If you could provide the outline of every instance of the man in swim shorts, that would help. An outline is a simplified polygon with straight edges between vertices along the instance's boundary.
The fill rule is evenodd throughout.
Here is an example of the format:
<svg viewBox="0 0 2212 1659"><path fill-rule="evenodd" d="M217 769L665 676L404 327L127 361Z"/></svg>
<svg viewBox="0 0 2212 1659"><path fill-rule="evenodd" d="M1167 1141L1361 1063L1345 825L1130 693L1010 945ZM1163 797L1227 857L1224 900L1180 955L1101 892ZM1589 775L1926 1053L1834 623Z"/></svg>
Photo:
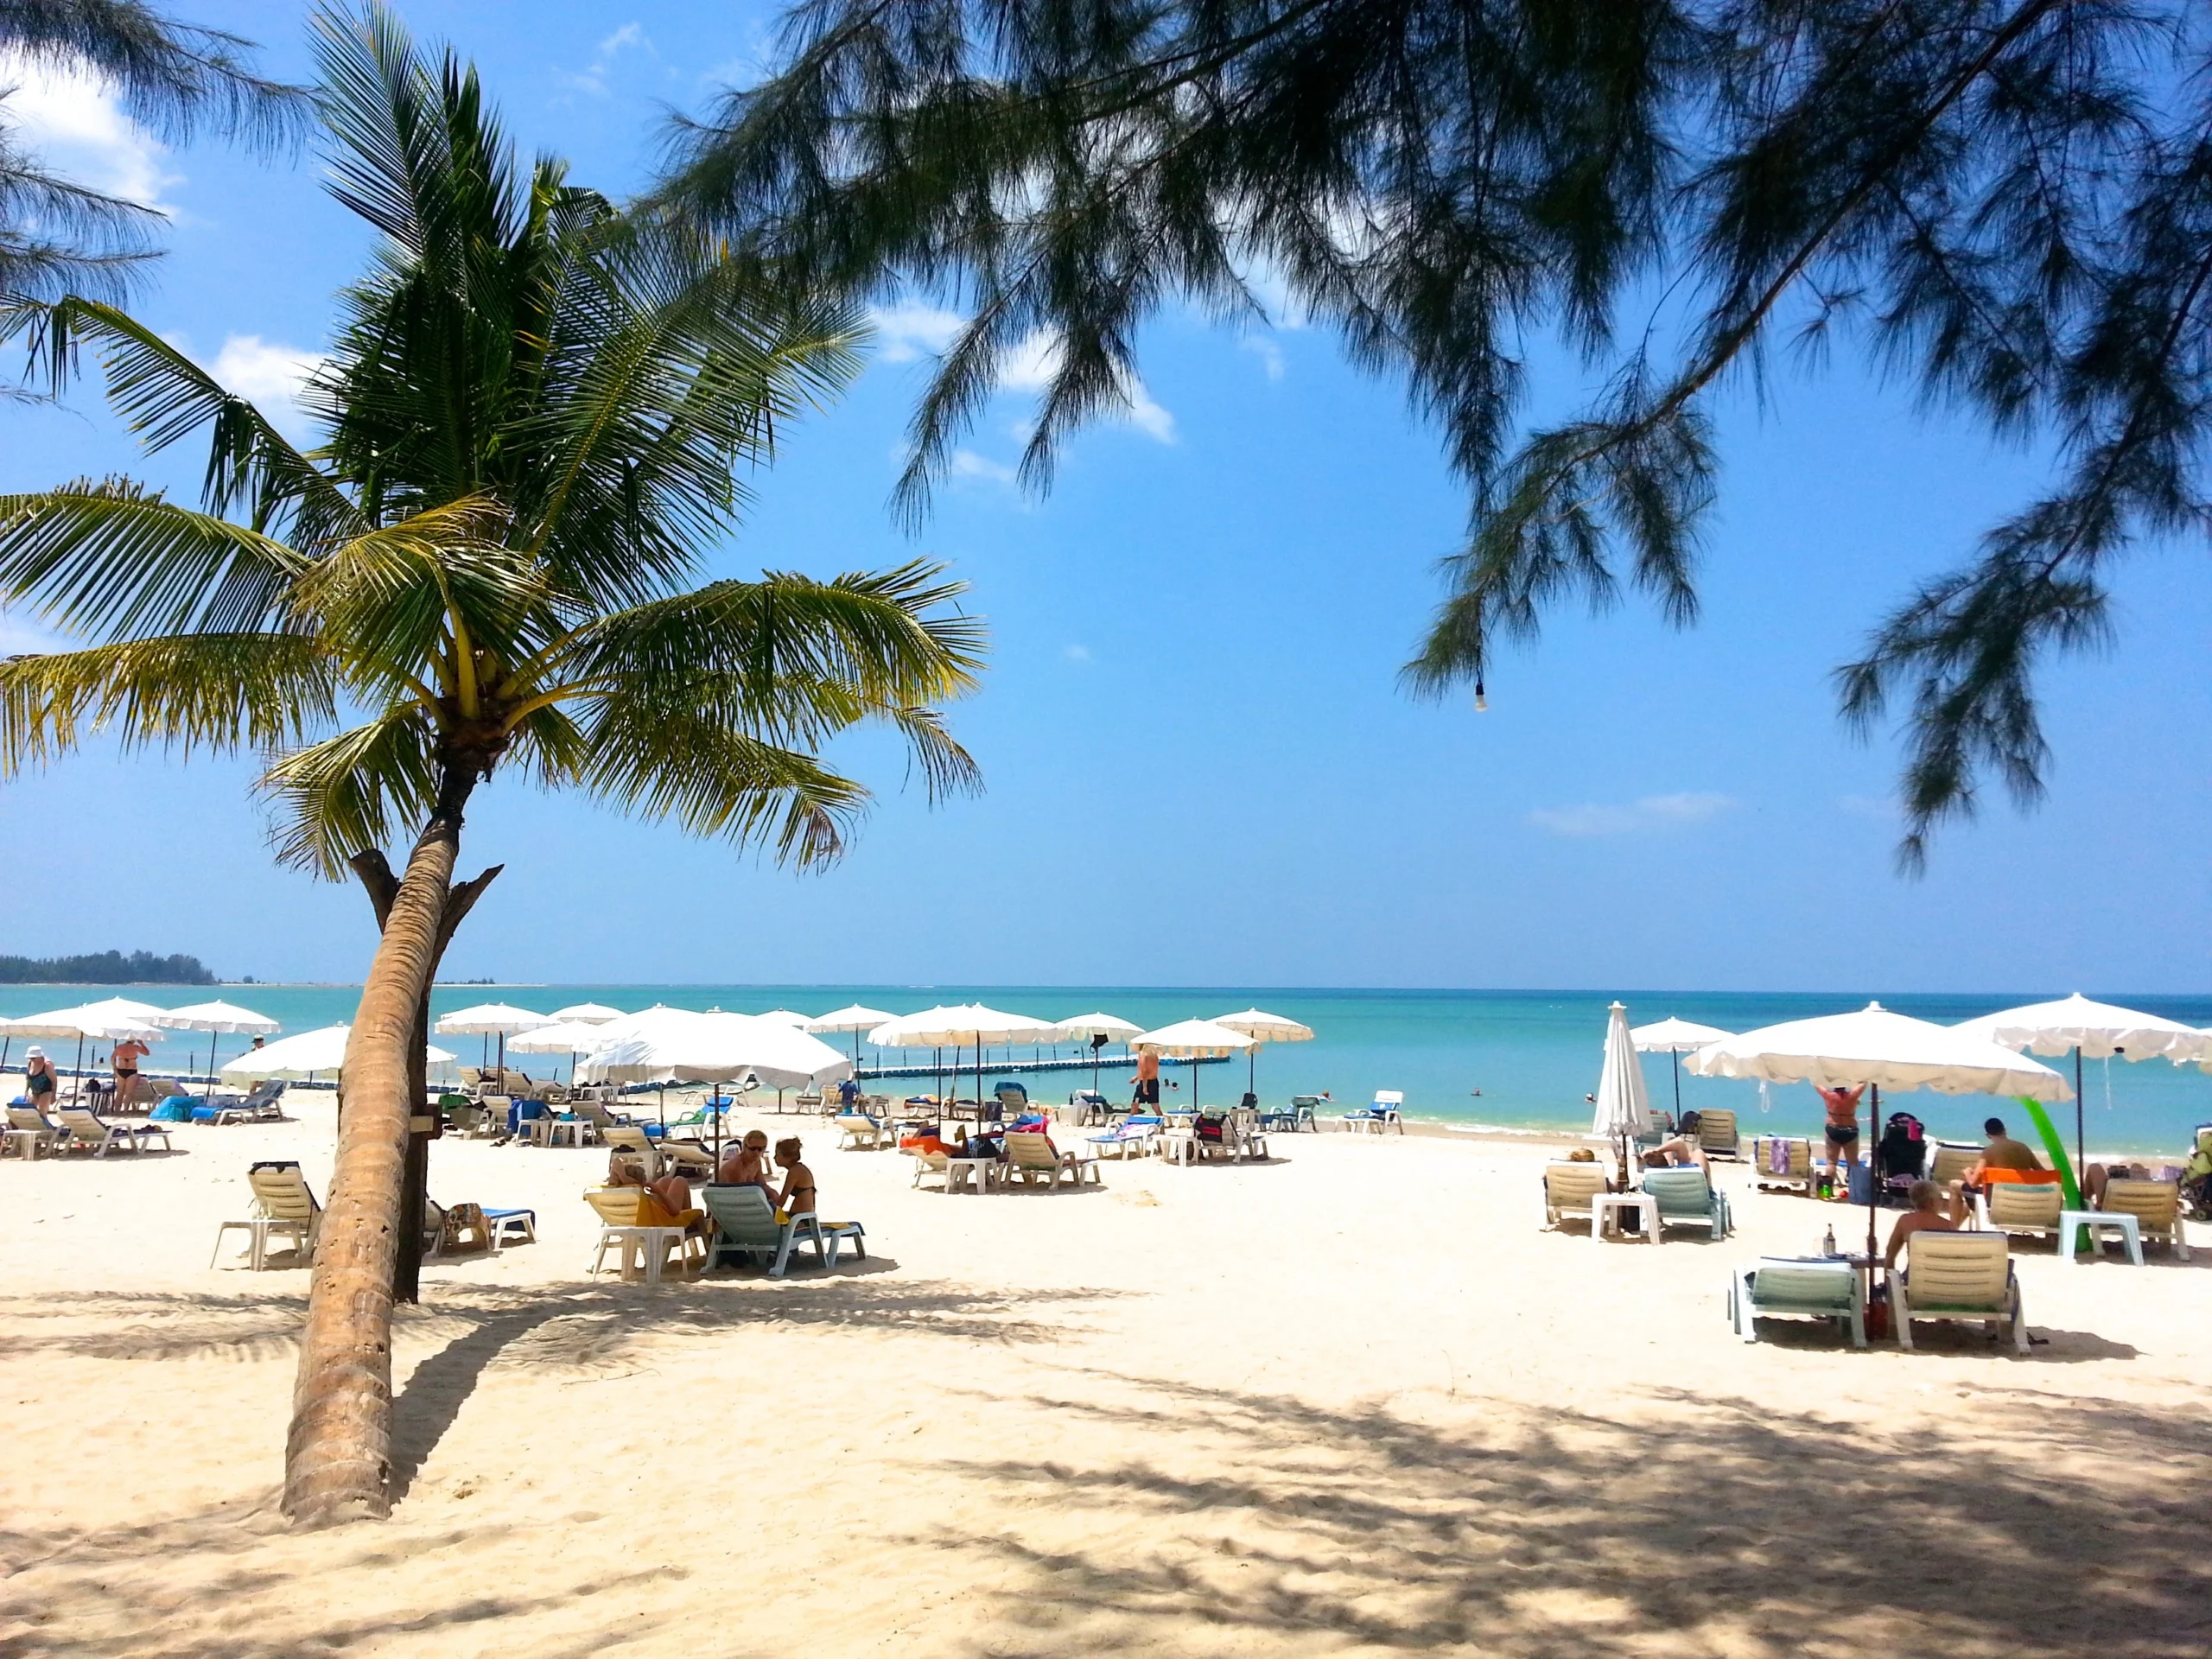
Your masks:
<svg viewBox="0 0 2212 1659"><path fill-rule="evenodd" d="M1132 1105L1133 1109L1148 1106L1156 1109L1160 1103L1160 1060L1156 1051L1146 1049L1139 1052Z"/></svg>

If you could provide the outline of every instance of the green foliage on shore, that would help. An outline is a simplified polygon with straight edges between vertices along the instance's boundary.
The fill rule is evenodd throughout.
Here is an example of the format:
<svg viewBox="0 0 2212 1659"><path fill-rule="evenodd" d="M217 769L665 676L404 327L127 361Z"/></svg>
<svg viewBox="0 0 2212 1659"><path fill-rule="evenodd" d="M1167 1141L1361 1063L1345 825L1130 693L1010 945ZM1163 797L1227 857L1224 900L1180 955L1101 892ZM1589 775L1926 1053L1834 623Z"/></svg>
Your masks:
<svg viewBox="0 0 2212 1659"><path fill-rule="evenodd" d="M162 957L142 950L125 955L112 950L102 952L52 958L0 955L0 983L123 984L134 983L213 985L219 982L196 957L181 954Z"/></svg>

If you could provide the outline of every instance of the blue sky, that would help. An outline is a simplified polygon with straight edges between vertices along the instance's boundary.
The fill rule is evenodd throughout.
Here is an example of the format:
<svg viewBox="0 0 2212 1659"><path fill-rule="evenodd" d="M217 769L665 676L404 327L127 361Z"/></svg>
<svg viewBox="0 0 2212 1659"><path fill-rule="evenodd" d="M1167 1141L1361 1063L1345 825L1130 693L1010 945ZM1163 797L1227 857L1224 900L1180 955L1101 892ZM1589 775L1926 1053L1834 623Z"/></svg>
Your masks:
<svg viewBox="0 0 2212 1659"><path fill-rule="evenodd" d="M1079 436L1041 501L1010 486L1024 393L1014 385L976 432L922 534L902 534L886 511L903 427L939 323L920 302L888 312L874 364L838 407L791 432L750 524L715 557L717 574L775 567L826 573L928 553L954 564L995 636L986 689L953 716L987 773L987 793L929 810L880 740L853 740L837 752L881 797L849 859L812 878L499 779L472 810L464 863L508 866L448 958L449 974L546 980L2180 991L2204 988L2211 794L2205 778L2207 569L2187 554L2139 555L2118 579L2120 649L2045 675L2052 796L2026 817L1994 798L1979 823L1945 833L1924 880L1894 874L1893 745L1856 743L1835 721L1827 675L1913 581L1963 558L1979 531L2035 483L2035 457L2001 448L1851 371L1780 378L1764 410L1742 394L1719 407L1726 474L1706 553L1702 625L1677 633L1632 603L1601 619L1565 612L1491 674L1491 711L1410 702L1395 688L1462 524L1463 499L1397 387L1351 372L1326 333L1292 327L1236 335L1173 313L1143 341L1144 400L1134 419ZM189 950L227 974L354 979L372 942L364 899L272 866L245 765L96 752L0 787L0 865L13 903L0 950ZM28 100L56 157L166 206L172 252L137 311L250 393L281 403L287 373L327 331L329 294L359 265L367 242L302 162L271 167L213 148L161 152L79 89L34 87ZM768 6L452 4L406 15L476 58L518 138L569 156L576 179L620 194L645 178L664 118L759 63L776 13ZM140 460L86 391L64 410L0 410L0 489L127 469L190 491L198 454ZM302 13L286 6L198 5L189 14L262 40L280 72L302 73ZM1546 359L1535 376L1539 408L1567 407L1584 388L1573 364ZM38 643L20 616L0 620L0 645Z"/></svg>

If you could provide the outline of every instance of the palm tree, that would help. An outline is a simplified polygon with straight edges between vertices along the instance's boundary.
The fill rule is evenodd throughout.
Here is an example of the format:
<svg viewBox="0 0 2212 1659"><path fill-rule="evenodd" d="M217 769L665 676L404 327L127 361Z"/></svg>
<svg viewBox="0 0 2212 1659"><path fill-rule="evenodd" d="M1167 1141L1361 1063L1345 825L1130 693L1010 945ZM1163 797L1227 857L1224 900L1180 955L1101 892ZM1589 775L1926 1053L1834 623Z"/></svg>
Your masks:
<svg viewBox="0 0 2212 1659"><path fill-rule="evenodd" d="M733 469L769 456L775 423L826 394L851 371L855 322L839 306L806 303L709 244L643 237L550 159L520 171L468 68L425 60L388 14L315 18L334 193L383 232L373 270L345 294L334 351L307 393L327 439L305 454L139 321L79 299L0 313L0 329L27 333L58 380L81 347L101 353L112 404L155 448L213 428L203 510L121 479L0 499L0 595L95 643L0 664L0 767L48 759L103 731L126 745L263 752L280 858L336 880L359 867L384 925L346 1052L337 1165L318 1249L288 1450L286 1510L304 1525L388 1512L390 1309L432 976L452 928L493 873L454 884L464 814L474 791L501 767L812 867L836 856L867 792L818 758L825 740L861 722L887 722L900 734L933 794L974 781L973 763L945 730L936 706L971 689L983 645L979 625L950 611L960 588L925 563L820 582L780 574L692 585L705 549L733 526L745 499ZM396 880L375 848L410 828L416 838Z"/></svg>
<svg viewBox="0 0 2212 1659"><path fill-rule="evenodd" d="M19 65L93 73L112 87L127 113L168 139L184 139L207 129L263 149L288 145L304 129L311 112L306 90L270 80L251 67L251 44L229 33L178 22L136 0L0 0L0 54ZM0 292L54 297L70 292L118 296L133 270L154 253L148 234L162 215L143 204L104 193L43 167L16 142L6 120L6 91L0 91Z"/></svg>

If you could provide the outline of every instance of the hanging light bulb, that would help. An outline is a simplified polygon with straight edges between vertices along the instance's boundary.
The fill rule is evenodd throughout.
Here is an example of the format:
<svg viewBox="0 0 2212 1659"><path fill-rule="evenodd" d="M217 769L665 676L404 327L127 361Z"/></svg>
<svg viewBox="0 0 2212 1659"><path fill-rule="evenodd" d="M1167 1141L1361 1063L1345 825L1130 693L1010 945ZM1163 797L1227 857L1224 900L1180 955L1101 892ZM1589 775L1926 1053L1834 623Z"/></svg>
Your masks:
<svg viewBox="0 0 2212 1659"><path fill-rule="evenodd" d="M1483 679L1478 673L1475 686L1474 701L1474 708L1477 712L1487 712L1487 705Z"/></svg>

